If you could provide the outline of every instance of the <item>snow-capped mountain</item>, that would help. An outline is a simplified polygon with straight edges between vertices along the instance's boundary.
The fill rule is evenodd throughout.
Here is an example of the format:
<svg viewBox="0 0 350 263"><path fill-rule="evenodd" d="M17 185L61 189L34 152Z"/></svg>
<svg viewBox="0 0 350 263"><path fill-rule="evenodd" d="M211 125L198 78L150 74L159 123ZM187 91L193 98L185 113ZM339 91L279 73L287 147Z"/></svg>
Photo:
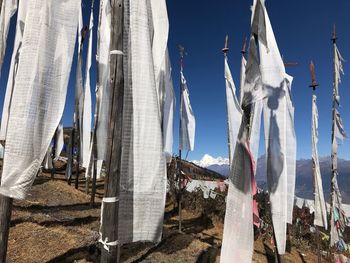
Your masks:
<svg viewBox="0 0 350 263"><path fill-rule="evenodd" d="M191 161L195 164L202 167L206 168L211 165L217 164L218 165L229 165L229 159L227 158L220 157L220 156L216 158L213 157L208 154L205 154L200 161L195 161L197 160Z"/></svg>
<svg viewBox="0 0 350 263"><path fill-rule="evenodd" d="M210 169L211 170L219 173L225 176L228 176L229 174L229 159L227 158L219 157L215 158L209 155L210 154L205 154L200 161L195 161L197 160L191 161L195 164L201 167Z"/></svg>
<svg viewBox="0 0 350 263"><path fill-rule="evenodd" d="M313 198L313 187L312 164L312 160L308 159L301 159L296 161L296 187L295 191L298 196L305 198ZM346 160L339 158L338 161L338 183L342 196L344 202L350 203L350 160ZM229 176L229 162L227 158L223 158L221 157L215 158L207 154L206 153L200 161L191 161L197 165L212 170L224 176ZM319 157L320 163L320 167L323 183L324 195L327 200L330 195L331 167L331 159L329 156ZM267 189L266 176L266 156L265 155L258 157L256 180L259 187Z"/></svg>

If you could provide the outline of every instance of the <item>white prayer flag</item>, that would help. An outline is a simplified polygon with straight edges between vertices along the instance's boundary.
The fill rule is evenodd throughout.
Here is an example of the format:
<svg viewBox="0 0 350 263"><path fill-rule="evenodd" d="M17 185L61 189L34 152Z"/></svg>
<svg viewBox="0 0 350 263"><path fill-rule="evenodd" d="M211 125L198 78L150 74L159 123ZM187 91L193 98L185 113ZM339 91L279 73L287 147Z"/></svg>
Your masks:
<svg viewBox="0 0 350 263"><path fill-rule="evenodd" d="M83 115L81 120L80 118L81 129L80 134L82 135L81 140L81 155L82 167L87 168L89 164L90 160L91 148L90 150L91 142L91 127L92 117L91 100L90 77L90 73L92 61L92 49L93 27L93 7L91 7L90 19L88 35L89 35L89 39L88 46L86 63L85 80L83 102Z"/></svg>
<svg viewBox="0 0 350 263"><path fill-rule="evenodd" d="M5 97L3 107L2 115L1 119L0 140L5 140L7 131L9 113L11 105L11 101L13 92L14 80L16 76L17 72L19 58L22 48L22 40L24 31L27 12L28 6L28 1L20 1L19 4L17 17L16 28L16 33L14 46L9 73L7 84Z"/></svg>
<svg viewBox="0 0 350 263"><path fill-rule="evenodd" d="M313 170L315 197L315 201L314 199L315 206L314 225L320 226L326 229L328 225L327 222L327 213L326 204L324 198L323 188L319 162L317 146L318 142L318 111L316 102L317 98L316 95L313 95L312 102L312 152Z"/></svg>
<svg viewBox="0 0 350 263"><path fill-rule="evenodd" d="M5 55L7 38L9 30L11 17L14 15L17 9L17 1L19 0L3 0L2 3L0 17L0 76L4 57Z"/></svg>
<svg viewBox="0 0 350 263"><path fill-rule="evenodd" d="M189 96L189 92L187 87L187 83L182 71L181 72L181 86L180 84L181 91L180 114L180 142L179 149L186 151L194 151L195 135L195 118L190 102Z"/></svg>
<svg viewBox="0 0 350 263"><path fill-rule="evenodd" d="M58 160L62 151L64 144L64 134L63 125L61 124L59 124L57 129L56 138L55 158L55 160Z"/></svg>
<svg viewBox="0 0 350 263"><path fill-rule="evenodd" d="M166 157L167 162L170 162L171 160L173 149L173 125L175 105L175 97L172 78L171 75L171 65L168 50L166 50L166 56L164 62L164 71L162 72L164 80L163 81L164 90L163 109L163 140L164 150Z"/></svg>
<svg viewBox="0 0 350 263"><path fill-rule="evenodd" d="M335 81L334 85L335 89L334 90L335 94L334 95L338 104L340 103L339 88L339 84L341 81L341 74L345 75L344 74L342 63L344 60L341 55L339 50L335 44L335 47L334 52L335 52L334 56L335 74Z"/></svg>
<svg viewBox="0 0 350 263"><path fill-rule="evenodd" d="M106 160L106 151L109 122L109 116L108 112L109 108L110 86L110 67L109 63L110 55L111 29L111 8L109 0L101 0L100 3L99 22L98 26L97 55L96 57L98 65L98 74L96 90L96 110L98 113L97 121L95 122L96 136L97 156L95 157L99 160Z"/></svg>
<svg viewBox="0 0 350 263"><path fill-rule="evenodd" d="M272 28L264 3L257 0L263 10L264 22L260 21L260 26L266 28L258 28L259 32L266 32L266 36L259 40L260 67L263 85L265 90L266 98L264 105L264 121L267 158L267 178L270 197L272 218L278 250L280 254L285 254L287 223L292 223L292 212L294 200L295 178L296 146L296 140L294 128L294 109L290 95L292 78L286 74L284 64L279 51Z"/></svg>
<svg viewBox="0 0 350 263"><path fill-rule="evenodd" d="M153 28L152 16L153 8L162 7L161 14L165 12L165 5L150 5L150 1L126 1L124 8L124 23L125 27L123 57L125 63L124 74L125 80L123 118L122 153L119 204L119 243L125 243L148 240L156 242L160 241L161 237L165 203L166 187L166 164L164 152L162 133L162 123L159 111L159 104L153 59L152 42ZM156 0L161 3L166 0Z"/></svg>
<svg viewBox="0 0 350 263"><path fill-rule="evenodd" d="M240 78L240 96L239 101L241 106L242 106L243 94L243 89L245 81L245 77L246 69L247 62L243 54L242 57L241 61Z"/></svg>
<svg viewBox="0 0 350 263"><path fill-rule="evenodd" d="M24 199L28 193L47 151L55 131L62 116L75 43L79 9L81 2L76 0L57 1L53 0L27 0L28 8L22 42L21 55L18 62L17 74L15 78L7 133L3 172L0 189L1 194L17 199Z"/></svg>
<svg viewBox="0 0 350 263"><path fill-rule="evenodd" d="M229 148L229 154L230 166L231 164L235 147L237 142L237 138L242 118L242 111L236 96L236 89L231 73L227 60L227 57L225 57L225 71L226 93L226 100L227 110L228 126Z"/></svg>

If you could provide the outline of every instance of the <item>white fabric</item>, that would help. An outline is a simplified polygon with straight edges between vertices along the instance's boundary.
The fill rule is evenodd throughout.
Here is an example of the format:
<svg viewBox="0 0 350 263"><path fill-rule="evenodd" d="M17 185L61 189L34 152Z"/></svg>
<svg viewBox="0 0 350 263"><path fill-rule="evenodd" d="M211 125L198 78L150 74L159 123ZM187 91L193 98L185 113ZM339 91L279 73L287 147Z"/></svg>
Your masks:
<svg viewBox="0 0 350 263"><path fill-rule="evenodd" d="M5 55L7 38L9 30L11 17L14 15L17 9L17 1L19 0L3 0L2 3L0 17L0 76L4 57Z"/></svg>
<svg viewBox="0 0 350 263"><path fill-rule="evenodd" d="M175 97L172 78L171 75L171 67L169 55L168 50L166 50L166 54L164 64L164 69L163 73L164 77L164 93L163 116L163 140L164 150L166 157L168 163L172 160L173 144L173 123L174 119L175 101Z"/></svg>
<svg viewBox="0 0 350 263"><path fill-rule="evenodd" d="M267 172L274 228L276 235L278 249L280 254L284 254L286 238L286 223L291 221L292 210L294 201L296 145L294 126L294 108L292 104L290 95L292 78L285 73L284 67L264 4L263 0L255 0L253 5L252 24L252 31L249 48L249 55L246 67L245 82L243 90L242 108L253 114L252 125L260 126L259 103L263 103L264 113L265 141L267 156ZM223 243L221 253L221 262L231 262L233 257L238 262L251 262L252 258L253 242L252 191L251 178L254 174L254 164L258 147L259 129L252 127L246 127L248 121L243 118L238 142L233 160L226 210ZM252 129L251 134L247 131L248 128ZM257 40L259 47L255 46ZM252 147L248 146L249 141Z"/></svg>
<svg viewBox="0 0 350 263"><path fill-rule="evenodd" d="M55 156L55 160L59 160L58 159L62 151L64 144L64 134L63 125L61 124L59 124L57 129L56 138L56 143Z"/></svg>
<svg viewBox="0 0 350 263"><path fill-rule="evenodd" d="M341 141L343 141L347 136L343 126L342 120L340 116L340 114L336 109L335 120L335 125L334 134L335 138Z"/></svg>
<svg viewBox="0 0 350 263"><path fill-rule="evenodd" d="M298 208L302 209L300 208L303 208L304 204L304 199L297 197L295 197L295 204Z"/></svg>
<svg viewBox="0 0 350 263"><path fill-rule="evenodd" d="M189 96L189 92L187 87L187 83L182 71L180 72L181 78L181 91L180 114L180 142L179 149L186 151L194 151L195 135L195 118L190 102Z"/></svg>
<svg viewBox="0 0 350 263"><path fill-rule="evenodd" d="M334 95L339 105L340 100L339 91L339 84L341 81L341 74L344 74L342 63L344 60L341 55L339 50L335 44L334 47L334 58L335 76L334 91Z"/></svg>
<svg viewBox="0 0 350 263"><path fill-rule="evenodd" d="M96 129L96 136L97 154L96 158L99 160L106 160L106 145L107 141L109 122L109 116L108 112L109 108L109 93L110 77L109 60L110 56L109 49L110 51L111 23L111 9L109 0L100 0L100 7L99 20L98 31L97 52L98 74L96 92L96 107L99 107L98 112L98 119L96 124L94 128Z"/></svg>
<svg viewBox="0 0 350 263"><path fill-rule="evenodd" d="M28 6L28 1L20 1L19 4L17 17L16 28L16 33L14 46L9 73L7 84L5 97L3 105L3 110L1 119L0 140L5 140L7 131L9 113L11 104L11 100L13 92L14 80L17 73L18 64L19 58L22 48L22 42L23 34L25 26Z"/></svg>
<svg viewBox="0 0 350 263"><path fill-rule="evenodd" d="M124 34L126 39L130 36L129 40L130 46L124 45L128 49L122 51L126 54L125 62L130 62L129 69L125 72L124 112L123 119L122 160L121 166L119 216L119 242L124 243L148 240L156 242L160 241L161 237L165 203L166 187L166 164L163 149L163 142L161 124L153 63L151 36L152 30L151 8L148 1L130 1L130 35ZM124 25L129 25L128 17L124 14ZM126 12L128 11L128 6L124 5Z"/></svg>
<svg viewBox="0 0 350 263"><path fill-rule="evenodd" d="M238 262L247 263L252 261L254 236L253 233L253 217L252 180L253 172L251 158L255 152L258 146L253 145L254 153L252 154L249 144L252 145L249 141L250 134L248 124L247 116L243 116L232 161L230 174L225 217L223 239L220 261L223 263L231 263L233 258ZM250 41L248 52L248 60L246 65L245 78L244 84L241 88L242 108L247 107L253 107L250 113L254 114L251 121L255 122L259 120L258 115L259 106L254 107L254 103L259 101L262 97L262 89L261 76L258 61L258 52L254 37L252 34ZM259 136L255 136L259 131L252 130L254 144ZM255 10L251 16L254 17Z"/></svg>
<svg viewBox="0 0 350 263"><path fill-rule="evenodd" d="M85 80L83 102L83 115L81 120L81 130L80 132L82 136L81 141L81 159L82 167L87 168L89 164L90 158L91 148L90 150L91 142L91 127L92 117L91 100L90 77L90 73L92 61L92 51L93 29L93 7L91 7L90 19L88 35L89 35L89 39L88 46L86 63Z"/></svg>
<svg viewBox="0 0 350 263"><path fill-rule="evenodd" d="M267 99L264 105L264 121L267 158L267 176L270 195L272 219L275 233L277 246L279 254L285 254L287 223L291 223L292 217L292 211L294 200L295 178L296 142L294 128L294 109L292 105L290 94L290 89L291 82L285 72L284 64L280 55L268 15L263 3L259 3L263 8L265 23L260 22L260 25L266 29L258 28L259 34L265 30L267 36L259 38L260 69Z"/></svg>
<svg viewBox="0 0 350 263"><path fill-rule="evenodd" d="M226 94L227 115L228 123L228 127L229 157L229 161L231 166L232 159L237 141L237 138L242 117L242 111L236 96L236 89L227 60L227 56L225 56L225 72Z"/></svg>
<svg viewBox="0 0 350 263"><path fill-rule="evenodd" d="M240 77L240 96L239 101L241 106L242 105L243 95L243 89L245 81L245 75L247 62L243 54L241 60Z"/></svg>
<svg viewBox="0 0 350 263"><path fill-rule="evenodd" d="M327 213L323 190L322 179L320 169L318 154L317 146L318 142L318 111L316 102L317 98L316 95L313 95L312 100L312 148L313 172L315 196L315 206L314 225L323 227L327 230Z"/></svg>
<svg viewBox="0 0 350 263"><path fill-rule="evenodd" d="M62 116L73 54L80 2L76 0L59 1L53 0L28 0L28 10L22 43L22 49L18 64L18 68L14 86L6 140L3 173L1 180L0 193L16 199L23 199L29 191L38 170L43 160L52 138Z"/></svg>
<svg viewBox="0 0 350 263"><path fill-rule="evenodd" d="M288 190L287 195L287 223L292 224L293 216L293 207L295 190L296 172L296 147L297 145L296 140L296 136L294 126L294 112L295 110L292 102L291 95L291 89L293 78L287 74L285 80L288 88L286 94L287 113L286 114L286 137L288 142L286 146L287 146L287 152L286 156L287 166L287 186Z"/></svg>
<svg viewBox="0 0 350 263"><path fill-rule="evenodd" d="M46 153L45 159L44 162L44 167L47 171L48 170L53 168L52 151L52 146L50 145Z"/></svg>
<svg viewBox="0 0 350 263"><path fill-rule="evenodd" d="M153 32L152 41L152 49L154 72L155 76L156 88L158 97L159 105L159 113L162 117L162 113L164 98L164 93L165 91L163 85L164 81L163 78L165 62L169 29L169 24L166 5L166 1L156 0L149 0L152 11Z"/></svg>

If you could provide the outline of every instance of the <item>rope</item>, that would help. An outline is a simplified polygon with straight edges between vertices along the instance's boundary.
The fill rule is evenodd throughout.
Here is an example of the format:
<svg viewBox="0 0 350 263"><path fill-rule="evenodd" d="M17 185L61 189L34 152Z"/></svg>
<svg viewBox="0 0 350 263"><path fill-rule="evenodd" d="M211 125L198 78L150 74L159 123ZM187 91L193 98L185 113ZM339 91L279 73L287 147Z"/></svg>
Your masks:
<svg viewBox="0 0 350 263"><path fill-rule="evenodd" d="M118 240L111 242L110 243L108 237L104 238L106 239L102 239L102 235L101 231L103 219L104 202L105 203L115 203L119 201L119 198L115 197L105 197L102 199L101 212L100 226L99 237L100 235L98 242L102 244L104 249L109 252L110 252L110 247L112 246L116 246L120 243L119 242Z"/></svg>

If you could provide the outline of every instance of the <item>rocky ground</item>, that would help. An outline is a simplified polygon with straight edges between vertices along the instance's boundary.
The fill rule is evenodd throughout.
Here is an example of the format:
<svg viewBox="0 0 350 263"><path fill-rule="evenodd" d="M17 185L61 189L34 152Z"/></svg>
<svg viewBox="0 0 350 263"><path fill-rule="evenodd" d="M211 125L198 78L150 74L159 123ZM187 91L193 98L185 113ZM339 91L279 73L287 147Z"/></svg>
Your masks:
<svg viewBox="0 0 350 263"><path fill-rule="evenodd" d="M80 181L78 190L67 184L62 175L56 175L53 181L48 174L42 174L36 178L30 197L24 201L15 201L12 215L7 262L12 263L65 262L99 262L99 255L98 232L99 226L101 197L103 188L103 182L98 182L98 192L95 207L89 205L90 197L84 193L84 180ZM168 262L219 262L223 228L223 215L224 201L206 200L198 201L195 196L187 196L184 203L185 209L183 213L183 233L178 232L178 218L175 212L173 204L166 206L163 239L159 244L139 243L123 246L121 252L121 262ZM253 262L274 262L271 240L261 235L255 243ZM292 247L290 252L284 258L284 262L317 262L317 257L311 248L300 245L299 248ZM209 203L203 206L203 202Z"/></svg>

